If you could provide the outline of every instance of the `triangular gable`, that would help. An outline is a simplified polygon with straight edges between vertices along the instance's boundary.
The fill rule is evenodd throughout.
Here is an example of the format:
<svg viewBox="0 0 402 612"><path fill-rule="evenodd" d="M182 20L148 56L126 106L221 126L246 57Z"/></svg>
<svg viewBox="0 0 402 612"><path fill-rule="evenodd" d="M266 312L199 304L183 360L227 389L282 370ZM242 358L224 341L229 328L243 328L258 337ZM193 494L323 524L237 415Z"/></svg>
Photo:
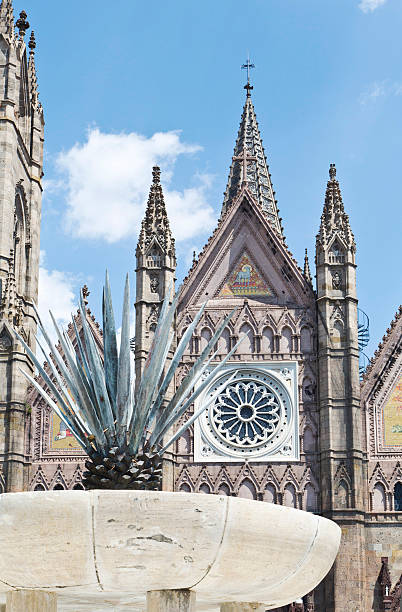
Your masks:
<svg viewBox="0 0 402 612"><path fill-rule="evenodd" d="M256 265L248 253L244 251L237 263L229 274L226 280L216 297L242 297L265 296L271 297L275 295L274 291L270 288L262 276Z"/></svg>

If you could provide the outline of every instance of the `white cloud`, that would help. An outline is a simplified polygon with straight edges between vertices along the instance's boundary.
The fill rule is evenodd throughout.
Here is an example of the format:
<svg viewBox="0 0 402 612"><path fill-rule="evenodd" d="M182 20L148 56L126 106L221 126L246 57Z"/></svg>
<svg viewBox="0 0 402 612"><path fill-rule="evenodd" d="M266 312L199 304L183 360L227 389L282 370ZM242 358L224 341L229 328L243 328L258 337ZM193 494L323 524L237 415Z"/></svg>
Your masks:
<svg viewBox="0 0 402 612"><path fill-rule="evenodd" d="M376 9L384 4L388 0L362 0L359 4L359 8L365 13L372 12Z"/></svg>
<svg viewBox="0 0 402 612"><path fill-rule="evenodd" d="M76 297L74 291L74 282L70 275L60 270L48 270L42 263L39 270L39 287L38 308L43 323L47 331L53 340L57 340L49 313L50 309L58 324L65 327L71 319L71 315L76 309ZM41 259L44 260L44 253L41 251Z"/></svg>
<svg viewBox="0 0 402 612"><path fill-rule="evenodd" d="M365 105L376 102L380 98L396 96L402 95L402 83L398 82L391 82L388 80L384 80L384 81L372 83L365 92L360 95L360 104Z"/></svg>
<svg viewBox="0 0 402 612"><path fill-rule="evenodd" d="M62 173L67 204L66 221L67 230L77 238L101 239L112 243L129 236L137 236L143 215L152 177L151 170L154 165L160 165L163 171L162 180L166 203L173 233L177 241L186 240L210 230L216 221L214 211L207 201L208 175L198 177L197 185L180 191L169 189L175 162L180 155L188 155L200 150L200 146L183 143L178 132L155 133L150 139L137 133L106 134L95 128L88 131L86 142L74 145L69 151L58 154L57 169Z"/></svg>

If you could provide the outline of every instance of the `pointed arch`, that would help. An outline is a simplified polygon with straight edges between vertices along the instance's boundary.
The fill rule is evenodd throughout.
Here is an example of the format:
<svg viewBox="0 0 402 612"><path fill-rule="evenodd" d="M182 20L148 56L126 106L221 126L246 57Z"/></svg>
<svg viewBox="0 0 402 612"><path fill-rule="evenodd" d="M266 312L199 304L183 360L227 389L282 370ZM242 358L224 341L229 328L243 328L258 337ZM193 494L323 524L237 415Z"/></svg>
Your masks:
<svg viewBox="0 0 402 612"><path fill-rule="evenodd" d="M341 479L336 490L337 507L342 508L350 508L350 490L349 485L345 479Z"/></svg>
<svg viewBox="0 0 402 612"><path fill-rule="evenodd" d="M255 486L252 481L248 478L245 478L240 485L238 492L238 497L244 498L247 499L256 500L257 498L257 491Z"/></svg>
<svg viewBox="0 0 402 612"><path fill-rule="evenodd" d="M399 481L395 483L394 490L394 511L402 511L402 480L400 483Z"/></svg>
<svg viewBox="0 0 402 612"><path fill-rule="evenodd" d="M277 491L275 486L272 482L268 482L266 486L263 495L263 500L270 503L277 503Z"/></svg>
<svg viewBox="0 0 402 612"><path fill-rule="evenodd" d="M265 354L274 352L274 334L273 329L269 326L265 326L262 332L261 344L262 344L261 348L261 352Z"/></svg>
<svg viewBox="0 0 402 612"><path fill-rule="evenodd" d="M187 428L180 437L177 442L177 454L184 455L190 455L192 452L192 437L190 432Z"/></svg>
<svg viewBox="0 0 402 612"><path fill-rule="evenodd" d="M290 327L289 326L285 326L281 329L280 344L280 349L281 353L289 354L293 352L292 349L292 331Z"/></svg>
<svg viewBox="0 0 402 612"><path fill-rule="evenodd" d="M382 482L378 482L374 485L371 497L372 507L372 511L377 512L382 512L386 510L386 491L384 486Z"/></svg>
<svg viewBox="0 0 402 612"><path fill-rule="evenodd" d="M334 323L332 328L331 335L332 343L335 348L340 348L343 346L345 333L344 335L344 327L343 323L340 319L336 319Z"/></svg>
<svg viewBox="0 0 402 612"><path fill-rule="evenodd" d="M283 492L283 504L284 506L296 508L297 506L296 489L294 484L290 482L288 482L285 486Z"/></svg>
<svg viewBox="0 0 402 612"><path fill-rule="evenodd" d="M218 485L217 493L220 495L224 495L229 496L231 495L231 491L229 485L228 486L227 482L221 482L219 486Z"/></svg>
<svg viewBox="0 0 402 612"><path fill-rule="evenodd" d="M318 509L318 497L317 492L315 488L311 483L307 483L304 489L303 496L303 503L305 511L316 512Z"/></svg>
<svg viewBox="0 0 402 612"><path fill-rule="evenodd" d="M312 350L312 331L310 327L305 325L301 327L300 334L300 347L302 352L310 353Z"/></svg>
<svg viewBox="0 0 402 612"><path fill-rule="evenodd" d="M211 489L207 482L203 482L199 487L199 493L209 494L211 493Z"/></svg>
<svg viewBox="0 0 402 612"><path fill-rule="evenodd" d="M229 352L230 352L230 332L228 328L226 327L223 331L218 341L218 346L217 346L219 353L220 354L224 356Z"/></svg>
<svg viewBox="0 0 402 612"><path fill-rule="evenodd" d="M190 493L191 492L191 488L189 484L185 482L184 482L180 485L179 490L181 492L186 492Z"/></svg>
<svg viewBox="0 0 402 612"><path fill-rule="evenodd" d="M247 322L242 324L239 330L239 337L243 334L247 334L242 343L238 346L237 352L241 354L246 354L246 355L254 353L254 331L251 325Z"/></svg>
<svg viewBox="0 0 402 612"><path fill-rule="evenodd" d="M200 347L199 352L202 353L202 351L206 348L208 343L211 340L212 336L212 332L211 328L205 326L201 329L200 336Z"/></svg>

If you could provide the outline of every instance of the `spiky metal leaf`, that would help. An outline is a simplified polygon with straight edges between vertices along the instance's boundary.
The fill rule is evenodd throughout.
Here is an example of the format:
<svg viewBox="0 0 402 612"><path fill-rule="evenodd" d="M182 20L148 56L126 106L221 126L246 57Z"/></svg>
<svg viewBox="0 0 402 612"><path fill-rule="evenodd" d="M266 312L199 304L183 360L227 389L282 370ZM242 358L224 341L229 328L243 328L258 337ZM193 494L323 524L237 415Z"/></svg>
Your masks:
<svg viewBox="0 0 402 612"><path fill-rule="evenodd" d="M205 303L184 333L170 361L166 359L172 347L174 318L179 295L172 297L172 285L167 291L137 393L134 398L130 358L130 298L128 276L125 284L120 349L118 353L116 334L109 279L106 273L102 307L104 351L102 356L88 321L83 296L79 299L83 339L73 318L74 342L60 329L52 316L63 357L55 350L38 314L38 325L48 347L47 353L39 339L38 344L50 367L50 376L23 339L15 333L33 361L48 389L44 389L37 381L24 372L27 378L68 427L89 456L84 483L89 488L155 488L159 486L161 475L161 457L170 446L216 398L221 391L221 387L213 393L204 406L196 412L166 441L166 435L181 418L233 354L244 337L244 335L218 365L210 365L217 353L210 354L235 311L231 312L220 325L169 402L166 395L184 352L204 311Z"/></svg>

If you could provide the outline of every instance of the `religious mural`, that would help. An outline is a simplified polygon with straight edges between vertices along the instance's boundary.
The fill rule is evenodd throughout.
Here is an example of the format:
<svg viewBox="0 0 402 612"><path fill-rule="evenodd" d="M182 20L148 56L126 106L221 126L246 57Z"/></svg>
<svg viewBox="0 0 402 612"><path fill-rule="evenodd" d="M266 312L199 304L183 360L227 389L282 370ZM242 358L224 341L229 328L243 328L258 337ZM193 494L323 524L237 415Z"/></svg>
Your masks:
<svg viewBox="0 0 402 612"><path fill-rule="evenodd" d="M218 297L259 296L274 296L273 292L268 286L247 253L243 253L242 257L229 277L228 281L224 285L221 290Z"/></svg>
<svg viewBox="0 0 402 612"><path fill-rule="evenodd" d="M384 407L383 411L384 427L384 446L402 446L402 375L393 390L391 395Z"/></svg>
<svg viewBox="0 0 402 612"><path fill-rule="evenodd" d="M57 414L52 411L51 422L51 426L50 437L51 435L50 445L52 450L74 450L78 449L81 450L81 447L71 432L66 426Z"/></svg>

